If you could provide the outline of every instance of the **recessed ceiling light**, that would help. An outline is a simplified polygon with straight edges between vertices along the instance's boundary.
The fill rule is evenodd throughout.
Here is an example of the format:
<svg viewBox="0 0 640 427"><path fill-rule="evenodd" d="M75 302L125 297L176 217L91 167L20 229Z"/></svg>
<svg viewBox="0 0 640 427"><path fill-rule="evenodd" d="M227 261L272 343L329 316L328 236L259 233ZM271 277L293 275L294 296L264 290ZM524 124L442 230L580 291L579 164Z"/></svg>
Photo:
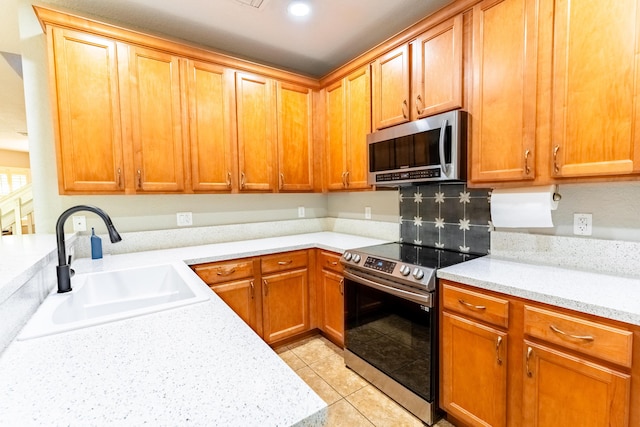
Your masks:
<svg viewBox="0 0 640 427"><path fill-rule="evenodd" d="M294 1L289 4L288 9L288 13L293 16L298 17L303 17L309 15L311 11L309 4L303 1Z"/></svg>

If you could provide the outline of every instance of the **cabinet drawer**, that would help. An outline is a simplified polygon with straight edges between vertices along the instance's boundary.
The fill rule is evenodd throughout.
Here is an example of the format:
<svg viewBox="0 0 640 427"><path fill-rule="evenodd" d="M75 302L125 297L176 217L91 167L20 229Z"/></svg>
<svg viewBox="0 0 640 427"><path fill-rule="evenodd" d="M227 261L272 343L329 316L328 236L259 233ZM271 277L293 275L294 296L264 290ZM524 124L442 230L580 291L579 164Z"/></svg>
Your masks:
<svg viewBox="0 0 640 427"><path fill-rule="evenodd" d="M194 266L193 269L199 277L209 285L240 279L251 277L254 275L253 268L253 259L242 259L244 260L239 260L224 262L205 264Z"/></svg>
<svg viewBox="0 0 640 427"><path fill-rule="evenodd" d="M474 318L493 325L504 327L508 327L508 314L509 302L506 300L483 294L451 285L445 282L442 286L443 296L443 308L463 314L467 317Z"/></svg>
<svg viewBox="0 0 640 427"><path fill-rule="evenodd" d="M297 251L293 252L290 252L265 256L261 257L261 270L263 274L288 270L307 266L308 260L307 251Z"/></svg>
<svg viewBox="0 0 640 427"><path fill-rule="evenodd" d="M580 318L532 306L525 306L524 319L524 331L527 335L604 360L620 364L627 367L631 367L632 357L632 331L616 328L602 323L590 321Z"/></svg>
<svg viewBox="0 0 640 427"><path fill-rule="evenodd" d="M330 252L320 251L319 260L321 268L325 268L341 274L343 271L343 267L340 261L340 255L335 253Z"/></svg>

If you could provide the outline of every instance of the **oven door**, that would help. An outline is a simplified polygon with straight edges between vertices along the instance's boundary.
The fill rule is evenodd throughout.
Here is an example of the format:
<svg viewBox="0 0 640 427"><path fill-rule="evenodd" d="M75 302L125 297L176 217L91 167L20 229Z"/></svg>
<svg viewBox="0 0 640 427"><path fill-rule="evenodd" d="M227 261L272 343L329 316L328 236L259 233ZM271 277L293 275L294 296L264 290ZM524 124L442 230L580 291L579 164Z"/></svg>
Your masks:
<svg viewBox="0 0 640 427"><path fill-rule="evenodd" d="M392 287L375 278L367 278L345 271L345 363L350 367L426 422L430 423L432 416L418 413L427 411L426 402L434 403L437 390L437 312L433 303L433 293L406 295L410 292ZM384 383L389 383L392 389L401 389L398 393L386 391ZM408 395L412 403L403 402L397 394ZM372 374L387 378L377 381L371 378Z"/></svg>

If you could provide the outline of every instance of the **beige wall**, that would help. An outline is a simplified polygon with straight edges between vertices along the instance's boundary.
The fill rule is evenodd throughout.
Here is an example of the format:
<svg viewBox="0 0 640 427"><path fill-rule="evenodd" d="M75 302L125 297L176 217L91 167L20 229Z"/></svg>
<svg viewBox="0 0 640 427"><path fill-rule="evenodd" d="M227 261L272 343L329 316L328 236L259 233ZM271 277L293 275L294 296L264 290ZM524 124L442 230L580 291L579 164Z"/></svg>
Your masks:
<svg viewBox="0 0 640 427"><path fill-rule="evenodd" d="M26 152L0 149L0 167L28 168L30 167L29 154L30 153Z"/></svg>

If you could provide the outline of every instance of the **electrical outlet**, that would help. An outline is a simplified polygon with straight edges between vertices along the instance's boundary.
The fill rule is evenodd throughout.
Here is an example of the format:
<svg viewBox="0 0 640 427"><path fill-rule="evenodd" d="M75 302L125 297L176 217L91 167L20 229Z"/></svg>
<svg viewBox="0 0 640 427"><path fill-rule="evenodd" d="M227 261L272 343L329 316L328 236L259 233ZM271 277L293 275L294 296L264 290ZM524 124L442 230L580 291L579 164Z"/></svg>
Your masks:
<svg viewBox="0 0 640 427"><path fill-rule="evenodd" d="M371 219L371 207L365 207L365 214L364 212L365 219Z"/></svg>
<svg viewBox="0 0 640 427"><path fill-rule="evenodd" d="M578 213L574 213L574 235L583 235L588 236L592 235L592 214Z"/></svg>
<svg viewBox="0 0 640 427"><path fill-rule="evenodd" d="M305 210L304 206L299 206L298 209L298 217L300 218L304 218L305 216Z"/></svg>
<svg viewBox="0 0 640 427"><path fill-rule="evenodd" d="M177 226L190 226L193 224L192 219L192 212L179 212L175 215L177 215Z"/></svg>
<svg viewBox="0 0 640 427"><path fill-rule="evenodd" d="M86 217L82 215L75 215L77 216L72 216L73 229L75 231L73 232L86 231Z"/></svg>

